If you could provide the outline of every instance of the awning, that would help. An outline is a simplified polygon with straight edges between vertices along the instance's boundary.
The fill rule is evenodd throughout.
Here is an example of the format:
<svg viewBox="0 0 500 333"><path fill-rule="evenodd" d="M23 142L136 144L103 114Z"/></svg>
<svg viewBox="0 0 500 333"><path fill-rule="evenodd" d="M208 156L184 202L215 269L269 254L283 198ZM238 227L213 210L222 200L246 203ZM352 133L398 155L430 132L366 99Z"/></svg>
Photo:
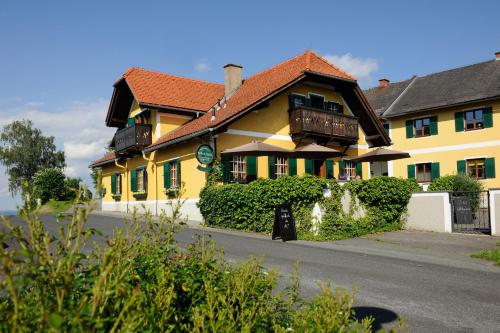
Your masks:
<svg viewBox="0 0 500 333"><path fill-rule="evenodd" d="M376 149L356 157L351 158L350 160L356 162L366 162L387 161L407 158L411 157L409 153L389 149L381 148Z"/></svg>
<svg viewBox="0 0 500 333"><path fill-rule="evenodd" d="M222 155L249 155L257 156L280 155L289 155L293 152L289 150L268 144L260 142L254 141L253 142L236 147L235 148L227 149L221 152Z"/></svg>
<svg viewBox="0 0 500 333"><path fill-rule="evenodd" d="M342 155L342 152L325 146L319 145L315 143L313 143L300 147L298 147L293 150L293 156L301 158L322 158L320 159L331 157L337 157Z"/></svg>

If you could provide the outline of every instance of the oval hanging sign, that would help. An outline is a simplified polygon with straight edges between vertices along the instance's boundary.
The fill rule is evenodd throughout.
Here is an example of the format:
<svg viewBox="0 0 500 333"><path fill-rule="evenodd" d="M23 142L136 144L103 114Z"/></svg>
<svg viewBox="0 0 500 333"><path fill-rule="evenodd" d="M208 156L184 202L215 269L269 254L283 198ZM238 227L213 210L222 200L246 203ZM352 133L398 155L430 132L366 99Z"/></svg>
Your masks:
<svg viewBox="0 0 500 333"><path fill-rule="evenodd" d="M214 160L214 152L211 146L206 144L201 144L198 148L196 152L196 157L199 162L203 164L209 164L213 162Z"/></svg>

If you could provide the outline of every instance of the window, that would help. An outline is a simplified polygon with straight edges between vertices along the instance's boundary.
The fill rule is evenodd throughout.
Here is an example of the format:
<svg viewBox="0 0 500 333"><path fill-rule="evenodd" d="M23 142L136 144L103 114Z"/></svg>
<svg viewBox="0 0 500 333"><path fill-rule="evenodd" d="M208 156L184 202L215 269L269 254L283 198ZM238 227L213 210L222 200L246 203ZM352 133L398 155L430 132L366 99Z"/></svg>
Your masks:
<svg viewBox="0 0 500 333"><path fill-rule="evenodd" d="M114 193L117 194L121 194L121 174L117 174L115 175L116 179L115 177L116 180L115 185L115 189Z"/></svg>
<svg viewBox="0 0 500 333"><path fill-rule="evenodd" d="M484 128L483 117L483 109L480 109L476 110L466 111L464 114L464 124L465 130L471 130L480 129Z"/></svg>
<svg viewBox="0 0 500 333"><path fill-rule="evenodd" d="M337 103L328 101L327 103L326 101L326 110L330 112L339 114L343 114L343 106Z"/></svg>
<svg viewBox="0 0 500 333"><path fill-rule="evenodd" d="M417 182L431 182L432 178L431 169L432 163L421 163L415 165L416 173L416 178Z"/></svg>
<svg viewBox="0 0 500 333"><path fill-rule="evenodd" d="M293 93L290 97L290 108L293 109L298 107L303 106L306 104L306 97L302 95L294 94Z"/></svg>
<svg viewBox="0 0 500 333"><path fill-rule="evenodd" d="M285 157L277 157L276 160L276 177L279 177L288 175L288 159Z"/></svg>
<svg viewBox="0 0 500 333"><path fill-rule="evenodd" d="M180 182L180 162L178 161L172 161L168 163L171 165L170 166L169 171L170 184L170 188L179 188Z"/></svg>
<svg viewBox="0 0 500 333"><path fill-rule="evenodd" d="M320 95L310 94L310 98L311 106L312 108L323 109L325 108L324 103L324 97Z"/></svg>
<svg viewBox="0 0 500 333"><path fill-rule="evenodd" d="M352 161L346 161L345 167L345 171L346 179L348 180L357 178L356 177L356 163Z"/></svg>
<svg viewBox="0 0 500 333"><path fill-rule="evenodd" d="M467 169L467 173L470 177L474 177L478 179L485 179L485 160L484 158L482 159L474 159L468 160L466 161Z"/></svg>
<svg viewBox="0 0 500 333"><path fill-rule="evenodd" d="M428 136L430 135L430 118L421 118L423 119L418 119L414 120L414 129L415 137L419 137Z"/></svg>
<svg viewBox="0 0 500 333"><path fill-rule="evenodd" d="M246 159L244 156L238 155L234 155L230 163L231 163L230 170L230 181L235 182L245 182L246 180Z"/></svg>
<svg viewBox="0 0 500 333"><path fill-rule="evenodd" d="M145 168L143 168L137 170L137 192L146 192L147 190L147 173Z"/></svg>

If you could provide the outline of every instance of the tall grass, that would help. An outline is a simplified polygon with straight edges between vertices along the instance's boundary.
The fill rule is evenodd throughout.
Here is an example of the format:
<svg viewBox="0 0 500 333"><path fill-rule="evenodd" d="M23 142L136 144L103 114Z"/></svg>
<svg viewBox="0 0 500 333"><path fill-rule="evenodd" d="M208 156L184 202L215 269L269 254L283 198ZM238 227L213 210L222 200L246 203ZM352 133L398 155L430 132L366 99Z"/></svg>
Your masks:
<svg viewBox="0 0 500 333"><path fill-rule="evenodd" d="M9 244L8 248L0 247L0 332L290 332L370 332L371 321L366 319L359 323L354 320L352 310L353 300L347 291L324 285L320 294L308 302L299 298L299 281L296 274L284 287L277 290L278 274L264 269L260 259L254 258L232 265L225 260L222 253L208 237L200 236L187 246L180 247L174 239L180 217L180 203L173 204L170 214L162 214L157 221L148 213L140 216L136 213L109 237L104 237L96 230L86 226L91 208L86 200L74 202L72 218L58 219L59 231L57 235L50 235L38 216L38 208L28 191L24 195L25 202L19 213L25 223L24 227L15 226L6 219L2 220L6 231L0 234L0 241Z"/></svg>

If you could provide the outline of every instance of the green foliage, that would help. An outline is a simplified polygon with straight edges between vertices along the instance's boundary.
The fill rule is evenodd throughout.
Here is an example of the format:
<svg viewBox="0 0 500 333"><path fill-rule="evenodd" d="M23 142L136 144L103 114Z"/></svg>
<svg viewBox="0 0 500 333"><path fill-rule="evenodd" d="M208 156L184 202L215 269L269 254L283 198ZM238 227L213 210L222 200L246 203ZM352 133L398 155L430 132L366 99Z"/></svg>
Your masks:
<svg viewBox="0 0 500 333"><path fill-rule="evenodd" d="M321 293L309 302L298 298L300 281L295 273L290 283L280 283L285 287L276 291L278 275L264 269L260 260L255 258L233 265L225 261L221 252L204 234L182 249L176 244L174 238L180 205L175 206L171 214L161 216L157 223L148 212L141 218L135 214L101 246L89 247L91 241L103 235L97 230L86 226L89 211L82 205L75 205L71 220L59 220L60 228L58 235L50 235L37 215L37 207L30 194L24 193L25 203L19 214L25 220L26 228L13 226L8 220L4 220L5 227L0 235L0 242L9 242L10 248L0 247L0 332L234 332L371 332L370 321L356 322L352 315L353 298L344 290L323 286Z"/></svg>
<svg viewBox="0 0 500 333"><path fill-rule="evenodd" d="M41 199L43 204L51 199L58 200L62 200L66 199L67 193L67 189L65 181L65 175L60 169L56 168L48 168L40 171L35 175L33 183L35 191L36 196Z"/></svg>
<svg viewBox="0 0 500 333"><path fill-rule="evenodd" d="M408 203L411 197L412 193L421 191L421 188L414 179L402 179L391 177L379 176L366 180L361 180L353 181L345 185L350 192L359 199L361 203L369 212L371 218L377 220L372 223L389 225L401 223L401 219L406 212Z"/></svg>
<svg viewBox="0 0 500 333"><path fill-rule="evenodd" d="M54 136L43 136L41 131L33 127L33 123L29 120L16 121L4 126L0 135L0 161L6 168L9 179L9 191L15 194L21 189L21 185L23 180L31 183L37 172L47 168L59 168L61 169L65 167L65 157L63 151L57 151L54 142Z"/></svg>
<svg viewBox="0 0 500 333"><path fill-rule="evenodd" d="M67 211L72 207L73 203L73 201L58 201L51 199L40 208L40 213L43 214L53 214L57 215L57 214L66 212Z"/></svg>
<svg viewBox="0 0 500 333"><path fill-rule="evenodd" d="M500 249L493 249L489 250L485 250L472 254L471 257L483 259L488 260L495 262L495 265L500 266Z"/></svg>
<svg viewBox="0 0 500 333"><path fill-rule="evenodd" d="M222 165L220 161L215 159L212 165L212 171L208 174L206 182L207 187L208 186L215 185L222 182L223 178L223 174Z"/></svg>
<svg viewBox="0 0 500 333"><path fill-rule="evenodd" d="M77 178L67 177L65 180L64 184L66 191L65 198L66 200L70 200L75 199L78 192L80 188L80 183L82 182L81 178Z"/></svg>
<svg viewBox="0 0 500 333"><path fill-rule="evenodd" d="M447 176L436 178L432 182L429 186L428 191L453 191L451 192L460 191L480 191L484 189L483 184L477 179L469 176L463 175L447 175Z"/></svg>
<svg viewBox="0 0 500 333"><path fill-rule="evenodd" d="M289 202L292 206L294 212L298 212L295 217L298 224L302 223L301 218L303 210L307 209L310 214L313 205L323 197L323 188L327 183L325 179L308 176L301 177L293 176L285 176L277 179L259 179L248 184L232 184L208 186L201 191L198 205L207 225L229 228L271 233L273 224L275 206ZM307 225L307 220L302 222Z"/></svg>

